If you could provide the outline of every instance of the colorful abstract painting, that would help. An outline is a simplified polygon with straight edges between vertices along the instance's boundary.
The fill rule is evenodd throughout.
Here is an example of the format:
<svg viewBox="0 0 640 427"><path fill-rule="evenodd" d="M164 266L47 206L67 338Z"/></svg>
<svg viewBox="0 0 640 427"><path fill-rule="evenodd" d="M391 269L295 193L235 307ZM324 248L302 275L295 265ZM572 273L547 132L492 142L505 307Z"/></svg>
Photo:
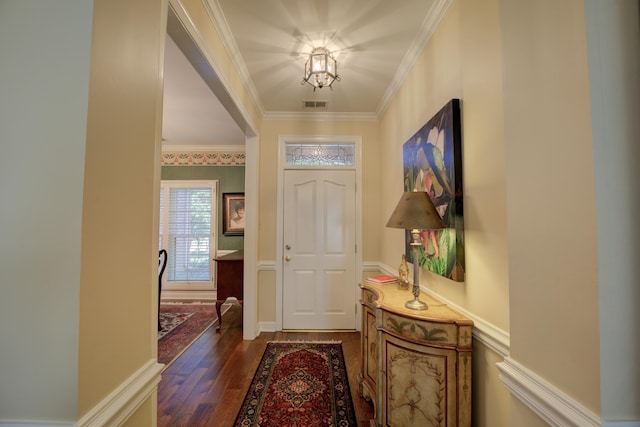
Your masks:
<svg viewBox="0 0 640 427"><path fill-rule="evenodd" d="M465 270L462 178L461 125L460 100L452 99L403 145L404 191L426 191L429 195L447 228L440 230L430 230L421 232L422 243L418 263L420 267L455 281L464 281ZM413 262L411 249L409 245L411 239L410 232L406 231L406 255L407 261Z"/></svg>

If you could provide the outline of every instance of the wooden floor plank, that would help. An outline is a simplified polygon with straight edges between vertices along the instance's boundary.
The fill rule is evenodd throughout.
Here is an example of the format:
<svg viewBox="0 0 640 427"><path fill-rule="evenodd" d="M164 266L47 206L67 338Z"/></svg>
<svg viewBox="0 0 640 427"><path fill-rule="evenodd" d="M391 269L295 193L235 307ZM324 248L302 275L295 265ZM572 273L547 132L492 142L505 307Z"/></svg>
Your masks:
<svg viewBox="0 0 640 427"><path fill-rule="evenodd" d="M220 332L211 327L189 348L163 372L158 388L158 427L199 426L214 426L219 427L232 426L248 389L256 369L260 362L268 341L295 341L299 340L328 341L337 340L342 341L345 360L351 393L359 426L366 427L373 416L372 405L358 396L357 376L360 369L360 334L356 332L298 332L290 331L261 333L254 341L243 340L242 331L242 306L234 305L226 312Z"/></svg>

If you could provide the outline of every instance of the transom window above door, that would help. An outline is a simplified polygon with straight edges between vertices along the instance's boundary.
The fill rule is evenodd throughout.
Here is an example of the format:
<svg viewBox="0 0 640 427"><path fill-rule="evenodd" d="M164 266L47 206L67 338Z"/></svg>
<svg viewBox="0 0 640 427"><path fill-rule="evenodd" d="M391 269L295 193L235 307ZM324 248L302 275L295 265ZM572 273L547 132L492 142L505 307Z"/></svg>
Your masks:
<svg viewBox="0 0 640 427"><path fill-rule="evenodd" d="M285 149L286 166L355 166L355 144L351 143L292 143L286 142Z"/></svg>

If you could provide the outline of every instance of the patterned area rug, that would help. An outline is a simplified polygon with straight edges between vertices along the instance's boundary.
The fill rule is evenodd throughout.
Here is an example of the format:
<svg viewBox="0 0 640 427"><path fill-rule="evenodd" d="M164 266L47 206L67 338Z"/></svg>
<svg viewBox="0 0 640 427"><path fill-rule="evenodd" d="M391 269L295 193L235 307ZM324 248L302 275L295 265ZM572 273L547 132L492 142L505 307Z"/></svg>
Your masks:
<svg viewBox="0 0 640 427"><path fill-rule="evenodd" d="M280 341L268 343L235 422L234 427L316 427L327 426L344 427L357 425L354 408L351 396L341 342L284 342Z"/></svg>
<svg viewBox="0 0 640 427"><path fill-rule="evenodd" d="M217 317L214 304L161 304L160 309L160 331L158 331L158 362L164 364L169 365L179 356L217 320Z"/></svg>

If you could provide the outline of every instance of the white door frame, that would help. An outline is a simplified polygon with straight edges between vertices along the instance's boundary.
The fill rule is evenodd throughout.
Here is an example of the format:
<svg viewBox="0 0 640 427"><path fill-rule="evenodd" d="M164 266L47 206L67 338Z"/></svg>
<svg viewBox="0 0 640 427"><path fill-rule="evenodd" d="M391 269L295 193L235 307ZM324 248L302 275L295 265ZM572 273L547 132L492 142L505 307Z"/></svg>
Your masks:
<svg viewBox="0 0 640 427"><path fill-rule="evenodd" d="M330 144L346 143L355 145L356 202L355 225L355 238L357 249L355 259L355 268L356 280L353 285L353 291L356 297L355 302L359 301L360 291L358 285L362 272L362 195L361 146L362 140L361 136L336 136L328 135L308 136L282 135L278 137L277 202L276 248L275 271L276 269L275 298L276 309L275 314L275 331L281 331L283 323L282 309L283 299L283 259L284 255L283 240L284 226L283 221L284 213L283 209L284 199L283 189L284 183L284 171L286 167L286 143ZM356 312L354 329L360 330L361 306L356 303ZM326 170L331 167L321 167Z"/></svg>

